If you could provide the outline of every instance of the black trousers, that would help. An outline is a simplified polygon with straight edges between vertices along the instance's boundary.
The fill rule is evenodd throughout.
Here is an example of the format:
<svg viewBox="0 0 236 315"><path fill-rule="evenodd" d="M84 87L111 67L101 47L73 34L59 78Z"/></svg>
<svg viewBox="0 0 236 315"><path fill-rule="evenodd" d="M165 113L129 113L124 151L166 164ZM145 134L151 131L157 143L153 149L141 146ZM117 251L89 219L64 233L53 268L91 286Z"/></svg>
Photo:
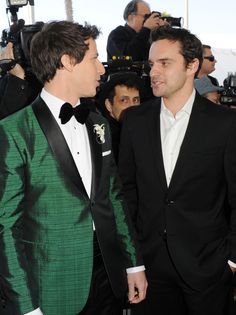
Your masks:
<svg viewBox="0 0 236 315"><path fill-rule="evenodd" d="M123 315L123 301L116 298L112 290L105 267L103 261L97 239L94 233L94 264L91 284L89 296L86 304L83 310L78 314L81 315Z"/></svg>
<svg viewBox="0 0 236 315"><path fill-rule="evenodd" d="M220 280L212 286L203 292L197 292L188 287L176 270L168 251L167 245L165 240L163 240L160 251L157 258L154 258L153 264L150 269L147 265L146 269L148 284L147 295L145 300L139 304L132 306L132 315L227 315L232 314L230 311L230 307L232 308L233 299L232 280L233 274L228 264Z"/></svg>

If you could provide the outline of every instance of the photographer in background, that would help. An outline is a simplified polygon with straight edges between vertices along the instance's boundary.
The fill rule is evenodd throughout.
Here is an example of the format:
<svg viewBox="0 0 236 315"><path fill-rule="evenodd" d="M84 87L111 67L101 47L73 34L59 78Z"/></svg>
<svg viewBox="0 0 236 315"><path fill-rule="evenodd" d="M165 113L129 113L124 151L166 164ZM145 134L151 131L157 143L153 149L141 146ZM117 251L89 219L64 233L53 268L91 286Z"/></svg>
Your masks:
<svg viewBox="0 0 236 315"><path fill-rule="evenodd" d="M203 61L201 67L201 68L198 74L198 78L200 79L205 76L209 76L208 77L215 86L219 86L219 82L218 81L215 77L209 75L215 70L215 65L217 62L214 55L213 54L211 48L211 46L207 45L202 45L203 49Z"/></svg>
<svg viewBox="0 0 236 315"><path fill-rule="evenodd" d="M98 108L104 117L108 120L111 131L112 141L112 145L113 153L116 163L118 160L119 148L122 117L126 109L130 107L139 105L143 94L143 82L141 78L134 72L118 72L111 75L107 82L101 85L101 90L98 96Z"/></svg>
<svg viewBox="0 0 236 315"><path fill-rule="evenodd" d="M214 103L220 105L220 93L224 88L214 85L208 77L209 76L204 76L200 79L195 79L194 82L195 89L197 90L199 94L205 97Z"/></svg>
<svg viewBox="0 0 236 315"><path fill-rule="evenodd" d="M155 28L162 25L168 24L168 22L164 21L157 12L151 14L150 6L147 2L140 0L131 0L127 5L123 13L123 17L126 22L125 26L119 26L113 30L111 32L108 37L107 46L107 59L108 61L112 59L112 56L131 56L133 61L143 61L148 59L148 56L150 45L149 41L150 31ZM146 18L149 14L150 16Z"/></svg>
<svg viewBox="0 0 236 315"><path fill-rule="evenodd" d="M33 73L29 72L26 73L23 67L19 63L15 63L17 64L10 70L0 78L0 120L7 116L19 110L32 102L36 97L40 91L42 87L38 80L36 78ZM0 55L0 61L4 59L14 59L13 49L13 45L10 41L2 51Z"/></svg>

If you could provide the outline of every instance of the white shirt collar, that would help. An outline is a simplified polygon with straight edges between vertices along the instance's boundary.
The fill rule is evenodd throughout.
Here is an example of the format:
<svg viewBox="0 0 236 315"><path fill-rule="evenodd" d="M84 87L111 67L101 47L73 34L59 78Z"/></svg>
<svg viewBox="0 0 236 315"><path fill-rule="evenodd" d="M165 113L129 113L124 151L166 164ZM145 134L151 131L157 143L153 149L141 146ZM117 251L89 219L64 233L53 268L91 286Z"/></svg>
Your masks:
<svg viewBox="0 0 236 315"><path fill-rule="evenodd" d="M179 113L184 112L188 114L190 116L192 109L196 93L196 91L197 90L193 89L192 93L182 108L178 111L176 115L177 117ZM171 114L172 117L173 115L167 107L165 106L163 98L161 98L161 113Z"/></svg>
<svg viewBox="0 0 236 315"><path fill-rule="evenodd" d="M60 112L61 106L66 102L62 100L51 94L44 89L46 88L43 88L40 95L41 97L47 105L50 110L55 118L58 118ZM80 104L80 99L78 99L76 106Z"/></svg>

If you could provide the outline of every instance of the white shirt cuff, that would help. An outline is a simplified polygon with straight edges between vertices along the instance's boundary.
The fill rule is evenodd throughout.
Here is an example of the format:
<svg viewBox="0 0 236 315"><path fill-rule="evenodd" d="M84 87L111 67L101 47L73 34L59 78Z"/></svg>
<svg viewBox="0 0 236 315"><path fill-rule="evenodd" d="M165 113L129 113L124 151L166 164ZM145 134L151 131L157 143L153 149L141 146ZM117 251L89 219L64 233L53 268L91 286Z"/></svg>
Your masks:
<svg viewBox="0 0 236 315"><path fill-rule="evenodd" d="M236 263L232 262L233 261L228 260L228 263L231 267L236 268Z"/></svg>
<svg viewBox="0 0 236 315"><path fill-rule="evenodd" d="M126 270L127 273L134 273L138 272L143 271L145 270L145 266L143 265L141 266L140 266L128 268Z"/></svg>
<svg viewBox="0 0 236 315"><path fill-rule="evenodd" d="M23 314L26 315L43 315L43 314L40 309L41 308L38 308L30 312Z"/></svg>

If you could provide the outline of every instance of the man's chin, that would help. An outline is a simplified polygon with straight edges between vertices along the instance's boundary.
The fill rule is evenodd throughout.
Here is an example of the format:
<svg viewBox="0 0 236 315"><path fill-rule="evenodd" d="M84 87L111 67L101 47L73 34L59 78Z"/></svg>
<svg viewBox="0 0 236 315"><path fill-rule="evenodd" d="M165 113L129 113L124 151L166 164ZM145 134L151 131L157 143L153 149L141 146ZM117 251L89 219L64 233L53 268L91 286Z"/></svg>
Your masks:
<svg viewBox="0 0 236 315"><path fill-rule="evenodd" d="M152 89L153 95L157 97L162 97L163 96L163 92L162 94L161 91L157 89Z"/></svg>

